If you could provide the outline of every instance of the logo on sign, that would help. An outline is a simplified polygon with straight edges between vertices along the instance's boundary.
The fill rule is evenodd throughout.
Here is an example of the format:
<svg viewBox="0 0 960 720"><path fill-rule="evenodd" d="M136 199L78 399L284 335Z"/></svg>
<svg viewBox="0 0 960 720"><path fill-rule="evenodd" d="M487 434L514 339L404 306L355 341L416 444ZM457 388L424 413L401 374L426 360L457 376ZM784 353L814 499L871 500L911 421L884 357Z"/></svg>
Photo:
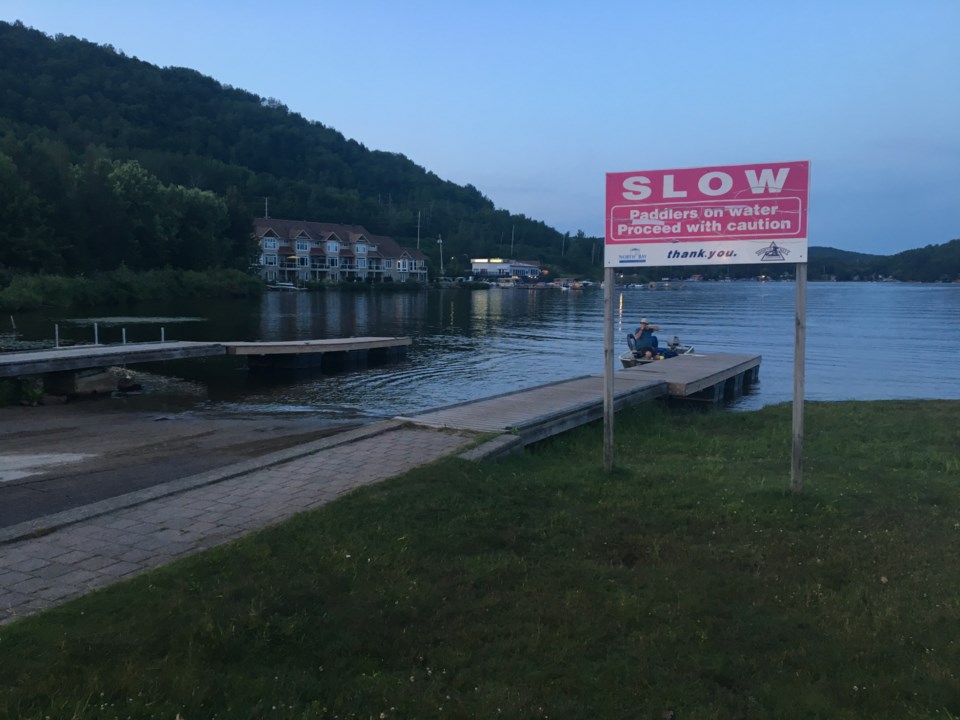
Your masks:
<svg viewBox="0 0 960 720"><path fill-rule="evenodd" d="M639 248L633 247L626 253L620 253L618 256L618 263L646 263L646 255L640 252Z"/></svg>
<svg viewBox="0 0 960 720"><path fill-rule="evenodd" d="M786 256L790 251L777 245L774 241L768 246L756 251L756 254L760 256L761 261L786 261Z"/></svg>

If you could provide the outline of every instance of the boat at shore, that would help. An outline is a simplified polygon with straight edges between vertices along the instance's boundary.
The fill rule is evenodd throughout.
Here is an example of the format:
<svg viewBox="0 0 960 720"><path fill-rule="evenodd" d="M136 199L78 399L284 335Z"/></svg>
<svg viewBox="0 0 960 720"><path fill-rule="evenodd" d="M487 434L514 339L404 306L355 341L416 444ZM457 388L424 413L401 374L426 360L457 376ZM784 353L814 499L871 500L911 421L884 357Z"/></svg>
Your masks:
<svg viewBox="0 0 960 720"><path fill-rule="evenodd" d="M651 349L651 357L646 357L646 350L637 349L634 335L630 332L627 336L628 350L621 354L620 358L623 368L628 368L668 359L679 356L693 353L695 349L693 345L682 344L676 336L672 337L665 348L655 347Z"/></svg>
<svg viewBox="0 0 960 720"><path fill-rule="evenodd" d="M273 291L299 291L303 288L298 287L292 283L286 282L275 282L267 285L267 289Z"/></svg>

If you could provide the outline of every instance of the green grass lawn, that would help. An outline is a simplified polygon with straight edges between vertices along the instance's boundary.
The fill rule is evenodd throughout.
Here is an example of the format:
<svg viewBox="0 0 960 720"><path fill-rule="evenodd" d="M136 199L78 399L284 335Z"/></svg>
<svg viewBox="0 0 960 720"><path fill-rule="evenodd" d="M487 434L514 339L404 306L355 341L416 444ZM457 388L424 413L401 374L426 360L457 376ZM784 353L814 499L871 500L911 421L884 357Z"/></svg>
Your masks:
<svg viewBox="0 0 960 720"><path fill-rule="evenodd" d="M681 413L650 406L616 416L616 471L604 475L600 424L570 432L504 461L477 465L452 458L355 493L277 527L0 628L0 718L13 718L361 718L954 718L960 716L960 402L807 403L804 495L790 494L790 407L779 406L748 413Z"/></svg>

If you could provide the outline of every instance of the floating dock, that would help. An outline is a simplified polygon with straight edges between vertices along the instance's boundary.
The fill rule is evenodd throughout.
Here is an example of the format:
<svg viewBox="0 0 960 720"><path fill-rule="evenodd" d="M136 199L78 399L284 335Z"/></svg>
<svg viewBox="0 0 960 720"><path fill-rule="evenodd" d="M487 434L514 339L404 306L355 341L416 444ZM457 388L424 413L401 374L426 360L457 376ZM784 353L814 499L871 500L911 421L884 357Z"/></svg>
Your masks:
<svg viewBox="0 0 960 720"><path fill-rule="evenodd" d="M653 380L659 379L667 383L669 396L674 399L689 402L706 402L715 404L735 399L742 395L745 389L758 381L761 356L717 353L683 355L667 360L642 364L626 369L620 372Z"/></svg>
<svg viewBox="0 0 960 720"><path fill-rule="evenodd" d="M592 375L534 387L479 400L466 402L397 418L417 425L501 434L501 453L486 453L483 457L492 457L509 452L580 425L603 418L603 375ZM662 397L674 402L709 403L716 406L738 397L758 379L761 355L690 354L614 372L614 410Z"/></svg>
<svg viewBox="0 0 960 720"><path fill-rule="evenodd" d="M35 376L152 362L230 355L246 356L252 368L297 369L303 368L342 369L365 366L368 361L387 360L402 356L412 341L409 337L358 337L284 342L227 342L217 343L181 341L100 345L83 345L35 351L0 353L0 377Z"/></svg>
<svg viewBox="0 0 960 720"><path fill-rule="evenodd" d="M398 418L423 426L498 433L508 432L520 434L528 444L602 417L603 403L603 376L583 376L574 379L547 384L479 400L466 402ZM614 387L614 399L615 409L667 395L666 382L616 372Z"/></svg>
<svg viewBox="0 0 960 720"><path fill-rule="evenodd" d="M221 343L179 342L136 343L109 345L82 345L42 350L0 353L0 377L39 375L54 372L72 371L140 363L213 356L226 354L226 349Z"/></svg>
<svg viewBox="0 0 960 720"><path fill-rule="evenodd" d="M235 342L223 343L229 355L247 356L251 370L319 370L329 372L358 369L373 364L396 360L405 356L407 347L413 342L409 337L358 337L338 339L276 342Z"/></svg>

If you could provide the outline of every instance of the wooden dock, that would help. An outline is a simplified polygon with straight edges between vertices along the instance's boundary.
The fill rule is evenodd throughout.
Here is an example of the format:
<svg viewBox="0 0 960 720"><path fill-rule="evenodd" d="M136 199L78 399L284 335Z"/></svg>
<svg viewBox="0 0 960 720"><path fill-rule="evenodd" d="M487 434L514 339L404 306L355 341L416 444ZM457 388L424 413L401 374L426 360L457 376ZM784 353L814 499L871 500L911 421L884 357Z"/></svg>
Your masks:
<svg viewBox="0 0 960 720"><path fill-rule="evenodd" d="M363 368L371 364L399 359L403 357L412 341L409 337L355 337L338 339L277 342L233 342L223 343L229 355L246 356L251 370L282 371L320 370L327 372L333 372Z"/></svg>
<svg viewBox="0 0 960 720"><path fill-rule="evenodd" d="M366 360L366 353L387 357L402 354L412 341L407 337L360 337L317 340L278 342L230 342L214 343L181 341L100 345L84 345L34 351L0 353L0 377L30 376L141 363L227 355L242 355L249 357L252 367L267 364L274 367L283 367L285 359L312 356L316 359L326 355ZM318 367L320 362L312 362L309 367Z"/></svg>
<svg viewBox="0 0 960 720"><path fill-rule="evenodd" d="M647 363L620 371L652 380L661 379L668 384L670 398L687 401L703 401L716 403L740 397L746 387L757 382L762 356L717 353L683 355L667 360Z"/></svg>
<svg viewBox="0 0 960 720"><path fill-rule="evenodd" d="M494 433L504 436L503 453L484 452L483 457L494 457L603 417L603 375L581 377L418 413L397 419L424 426ZM682 356L614 372L614 410L658 398L666 398L676 401L710 402L716 405L739 396L750 385L757 381L761 359L760 355L701 354Z"/></svg>
<svg viewBox="0 0 960 720"><path fill-rule="evenodd" d="M71 371L186 358L206 357L226 354L226 349L222 344L183 341L100 345L82 345L35 351L0 353L0 377L40 375L53 372Z"/></svg>
<svg viewBox="0 0 960 720"><path fill-rule="evenodd" d="M603 376L583 376L574 379L542 385L519 391L431 410L398 419L425 426L499 433L509 432L522 434L525 445L602 417L603 403ZM666 395L668 391L666 383L662 380L616 373L614 380L614 403L616 409Z"/></svg>
<svg viewBox="0 0 960 720"><path fill-rule="evenodd" d="M409 337L354 337L334 339L269 342L227 342L221 343L227 350L227 354L248 356L253 355L300 354L352 351L411 346L412 341Z"/></svg>

